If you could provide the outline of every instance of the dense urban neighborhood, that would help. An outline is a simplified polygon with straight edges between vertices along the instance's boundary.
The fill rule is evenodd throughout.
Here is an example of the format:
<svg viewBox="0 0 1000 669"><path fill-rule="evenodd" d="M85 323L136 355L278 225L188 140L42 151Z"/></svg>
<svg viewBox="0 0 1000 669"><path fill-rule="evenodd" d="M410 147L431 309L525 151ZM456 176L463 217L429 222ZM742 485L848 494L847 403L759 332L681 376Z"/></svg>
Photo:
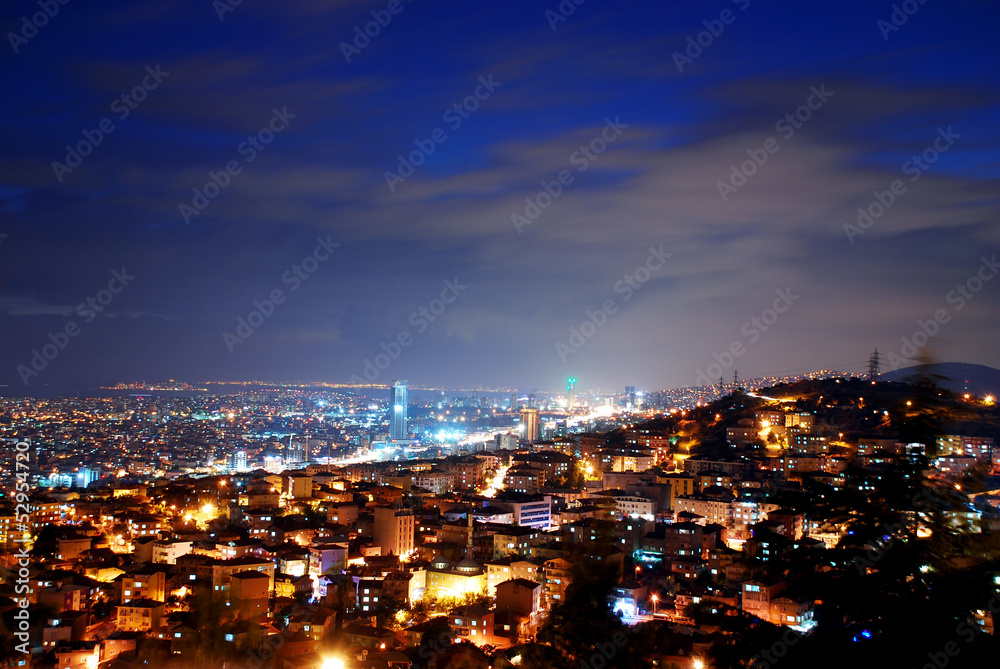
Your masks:
<svg viewBox="0 0 1000 669"><path fill-rule="evenodd" d="M599 405L597 397L563 397L503 395L413 400L399 381L377 399L345 389L247 390L228 395L134 393L116 397L0 400L4 493L0 522L4 666L70 669L169 667L283 669L443 669L447 667L647 667L670 668L803 666L803 656L862 664L895 658L899 666L959 666L996 656L995 617L1000 611L1000 416L993 397L951 393L923 377L905 383L846 377L805 379L764 389L717 387L714 401L654 406L633 388Z"/></svg>

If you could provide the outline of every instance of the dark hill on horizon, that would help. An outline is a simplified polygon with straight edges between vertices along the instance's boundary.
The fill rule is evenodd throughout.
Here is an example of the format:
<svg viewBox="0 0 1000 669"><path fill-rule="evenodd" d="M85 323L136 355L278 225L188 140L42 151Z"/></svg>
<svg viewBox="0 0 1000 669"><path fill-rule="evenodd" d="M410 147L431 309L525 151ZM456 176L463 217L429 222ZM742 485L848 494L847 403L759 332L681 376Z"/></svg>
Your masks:
<svg viewBox="0 0 1000 669"><path fill-rule="evenodd" d="M957 362L944 362L903 368L881 374L879 381L905 382L921 374L929 375L937 386L958 394L970 393L982 397L988 395L997 396L1000 391L1000 370L983 365Z"/></svg>

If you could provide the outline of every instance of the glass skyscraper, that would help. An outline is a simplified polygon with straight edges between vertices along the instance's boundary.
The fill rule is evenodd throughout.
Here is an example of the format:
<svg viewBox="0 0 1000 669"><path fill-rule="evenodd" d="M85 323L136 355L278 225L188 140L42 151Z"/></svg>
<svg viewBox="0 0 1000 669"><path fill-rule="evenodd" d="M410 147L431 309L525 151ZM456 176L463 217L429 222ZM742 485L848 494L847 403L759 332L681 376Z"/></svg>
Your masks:
<svg viewBox="0 0 1000 669"><path fill-rule="evenodd" d="M395 440L399 440L406 439L408 435L407 422L407 381L402 380L398 380L393 383L391 390L390 413L390 439Z"/></svg>

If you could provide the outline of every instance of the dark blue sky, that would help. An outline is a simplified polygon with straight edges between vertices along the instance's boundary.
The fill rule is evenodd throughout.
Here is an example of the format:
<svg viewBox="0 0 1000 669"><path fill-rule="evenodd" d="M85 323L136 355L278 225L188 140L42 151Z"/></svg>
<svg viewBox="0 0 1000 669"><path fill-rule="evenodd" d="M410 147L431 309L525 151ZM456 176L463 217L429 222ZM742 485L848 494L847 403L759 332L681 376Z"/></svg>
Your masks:
<svg viewBox="0 0 1000 669"><path fill-rule="evenodd" d="M10 393L54 392L131 379L338 381L367 375L381 382L407 377L413 385L557 387L571 374L586 388L634 385L651 389L695 384L701 373L749 376L830 368L860 372L871 348L1000 366L997 340L1000 288L987 261L1000 250L998 4L983 0L909 2L905 24L890 2L585 2L556 23L560 2L272 2L245 0L219 19L219 2L69 2L26 29L39 4L18 0L3 7L0 197L0 390ZM347 50L374 10L386 24L375 36ZM417 150L413 174L388 186L386 173ZM858 206L880 215L857 228ZM84 143L79 164L66 150ZM911 162L926 150L931 162Z"/></svg>

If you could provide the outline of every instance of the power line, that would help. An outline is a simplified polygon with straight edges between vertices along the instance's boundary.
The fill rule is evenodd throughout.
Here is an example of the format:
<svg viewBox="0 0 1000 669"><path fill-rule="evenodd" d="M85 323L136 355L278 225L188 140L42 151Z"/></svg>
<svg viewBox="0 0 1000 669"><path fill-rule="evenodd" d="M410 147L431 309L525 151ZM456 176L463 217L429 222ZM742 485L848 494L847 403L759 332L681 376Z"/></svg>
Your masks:
<svg viewBox="0 0 1000 669"><path fill-rule="evenodd" d="M877 346L868 361L868 368L867 377L869 381L875 381L880 375L880 355L877 348Z"/></svg>

